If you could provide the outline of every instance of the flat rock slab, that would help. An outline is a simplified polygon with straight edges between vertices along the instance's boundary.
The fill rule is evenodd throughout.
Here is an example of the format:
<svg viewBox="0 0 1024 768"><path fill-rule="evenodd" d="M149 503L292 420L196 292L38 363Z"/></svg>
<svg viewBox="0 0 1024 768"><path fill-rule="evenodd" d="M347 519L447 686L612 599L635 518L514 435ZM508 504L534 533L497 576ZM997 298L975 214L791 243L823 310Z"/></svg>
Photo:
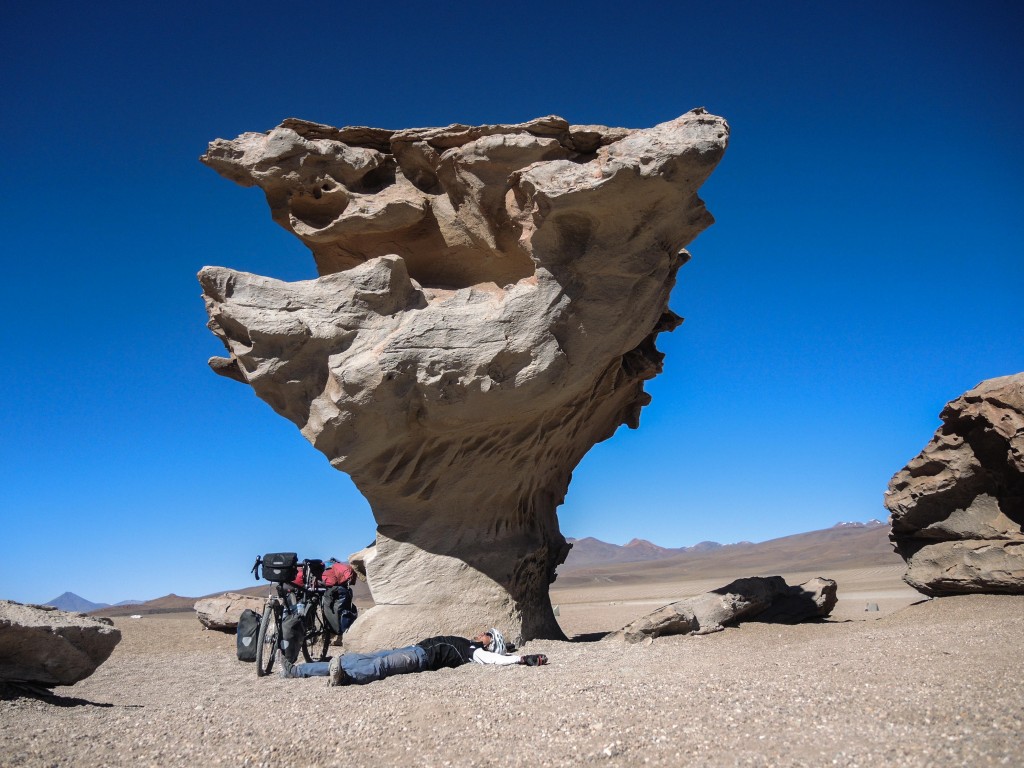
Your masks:
<svg viewBox="0 0 1024 768"><path fill-rule="evenodd" d="M109 656L121 638L121 632L104 621L47 607L0 600L0 683L25 683L46 687L61 685L71 685L90 676Z"/></svg>
<svg viewBox="0 0 1024 768"><path fill-rule="evenodd" d="M235 631L242 612L246 609L250 609L257 613L262 614L266 602L265 598L245 595L229 592L218 596L201 599L195 603L194 609L201 624L209 629L230 632Z"/></svg>
<svg viewBox="0 0 1024 768"><path fill-rule="evenodd" d="M827 616L837 603L837 586L835 581L820 577L797 586L789 586L781 576L742 578L718 589L690 598L669 604L629 624L606 638L626 641L632 643L667 635L688 634L705 634L720 631L728 625L744 620L793 624Z"/></svg>

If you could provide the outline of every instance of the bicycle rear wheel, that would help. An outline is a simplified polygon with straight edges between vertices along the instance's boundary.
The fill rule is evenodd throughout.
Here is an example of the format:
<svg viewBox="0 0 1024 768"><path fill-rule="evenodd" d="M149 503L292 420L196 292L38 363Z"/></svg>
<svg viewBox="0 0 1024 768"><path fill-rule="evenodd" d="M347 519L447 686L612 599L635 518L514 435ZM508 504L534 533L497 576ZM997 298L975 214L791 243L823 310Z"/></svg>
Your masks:
<svg viewBox="0 0 1024 768"><path fill-rule="evenodd" d="M261 620L257 643L257 650L256 669L258 677L269 675L272 670L281 635L280 626L280 610L275 601L269 600L266 605Z"/></svg>
<svg viewBox="0 0 1024 768"><path fill-rule="evenodd" d="M307 618L308 622L301 648L302 655L306 661L322 661L327 659L332 634L323 617L322 609L319 604L311 606Z"/></svg>

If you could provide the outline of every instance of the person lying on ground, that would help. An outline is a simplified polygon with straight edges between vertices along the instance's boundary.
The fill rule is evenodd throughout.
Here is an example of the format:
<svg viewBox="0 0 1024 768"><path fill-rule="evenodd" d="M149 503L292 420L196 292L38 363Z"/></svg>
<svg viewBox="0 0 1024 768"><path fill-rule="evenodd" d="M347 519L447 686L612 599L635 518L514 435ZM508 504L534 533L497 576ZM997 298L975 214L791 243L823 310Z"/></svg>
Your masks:
<svg viewBox="0 0 1024 768"><path fill-rule="evenodd" d="M329 685L364 684L395 675L457 667L469 662L504 666L515 665L541 666L548 662L544 654L507 655L505 641L500 631L493 628L471 639L455 636L437 636L424 639L414 645L367 654L347 653L335 657L329 662L317 662L290 664L279 650L277 659L282 677L291 678L321 676L329 676Z"/></svg>

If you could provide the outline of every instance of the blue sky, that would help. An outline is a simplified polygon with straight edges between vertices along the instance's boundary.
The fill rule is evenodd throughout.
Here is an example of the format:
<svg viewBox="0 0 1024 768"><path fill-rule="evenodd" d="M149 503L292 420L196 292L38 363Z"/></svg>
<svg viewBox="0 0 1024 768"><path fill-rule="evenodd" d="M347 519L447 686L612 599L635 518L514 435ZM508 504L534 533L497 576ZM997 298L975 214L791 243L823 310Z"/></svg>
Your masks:
<svg viewBox="0 0 1024 768"><path fill-rule="evenodd" d="M668 357L638 431L621 430L582 461L559 516L564 534L623 543L636 536L667 546L764 539L885 515L880 499L888 481L931 438L943 404L983 379L1024 370L1020 323L1024 280L1024 41L1021 5L1012 2L698 3L476 4L212 3L204 9L136 2L42 2L11 5L0 28L2 177L4 396L0 414L0 504L7 544L0 565L0 598L43 602L68 589L97 602L244 587L255 554L279 550L342 558L373 539L373 516L352 483L247 388L209 372L205 359L223 350L208 330L195 272L212 263L286 279L315 277L312 258L300 243L271 221L260 192L235 187L196 160L210 140L273 127L290 115L330 124L404 127L521 121L554 112L574 122L647 127L702 105L732 124L731 148L701 193L718 222L692 244L671 304L687 322L658 343Z"/></svg>

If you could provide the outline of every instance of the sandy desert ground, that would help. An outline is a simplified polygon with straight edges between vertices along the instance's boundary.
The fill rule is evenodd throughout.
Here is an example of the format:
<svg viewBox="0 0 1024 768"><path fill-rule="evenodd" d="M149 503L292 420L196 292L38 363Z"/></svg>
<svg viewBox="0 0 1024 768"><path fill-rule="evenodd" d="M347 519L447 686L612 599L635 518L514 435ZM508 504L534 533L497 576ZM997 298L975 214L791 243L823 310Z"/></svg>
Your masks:
<svg viewBox="0 0 1024 768"><path fill-rule="evenodd" d="M899 565L824 573L840 582L840 603L828 622L795 626L749 623L707 636L661 638L652 643L629 646L592 639L668 602L723 585L728 579L624 586L599 583L552 591L569 642L534 641L524 650L549 654L550 666L495 669L477 666L399 677L362 687L328 688L324 679L257 678L253 666L234 659L234 636L203 630L191 613L115 619L124 637L111 658L91 678L61 690L52 702L23 698L0 700L0 763L6 766L215 765L250 766L562 766L586 764L609 766L955 766L1024 765L1024 597L980 595L924 600L901 582ZM819 574L783 574L791 584Z"/></svg>

